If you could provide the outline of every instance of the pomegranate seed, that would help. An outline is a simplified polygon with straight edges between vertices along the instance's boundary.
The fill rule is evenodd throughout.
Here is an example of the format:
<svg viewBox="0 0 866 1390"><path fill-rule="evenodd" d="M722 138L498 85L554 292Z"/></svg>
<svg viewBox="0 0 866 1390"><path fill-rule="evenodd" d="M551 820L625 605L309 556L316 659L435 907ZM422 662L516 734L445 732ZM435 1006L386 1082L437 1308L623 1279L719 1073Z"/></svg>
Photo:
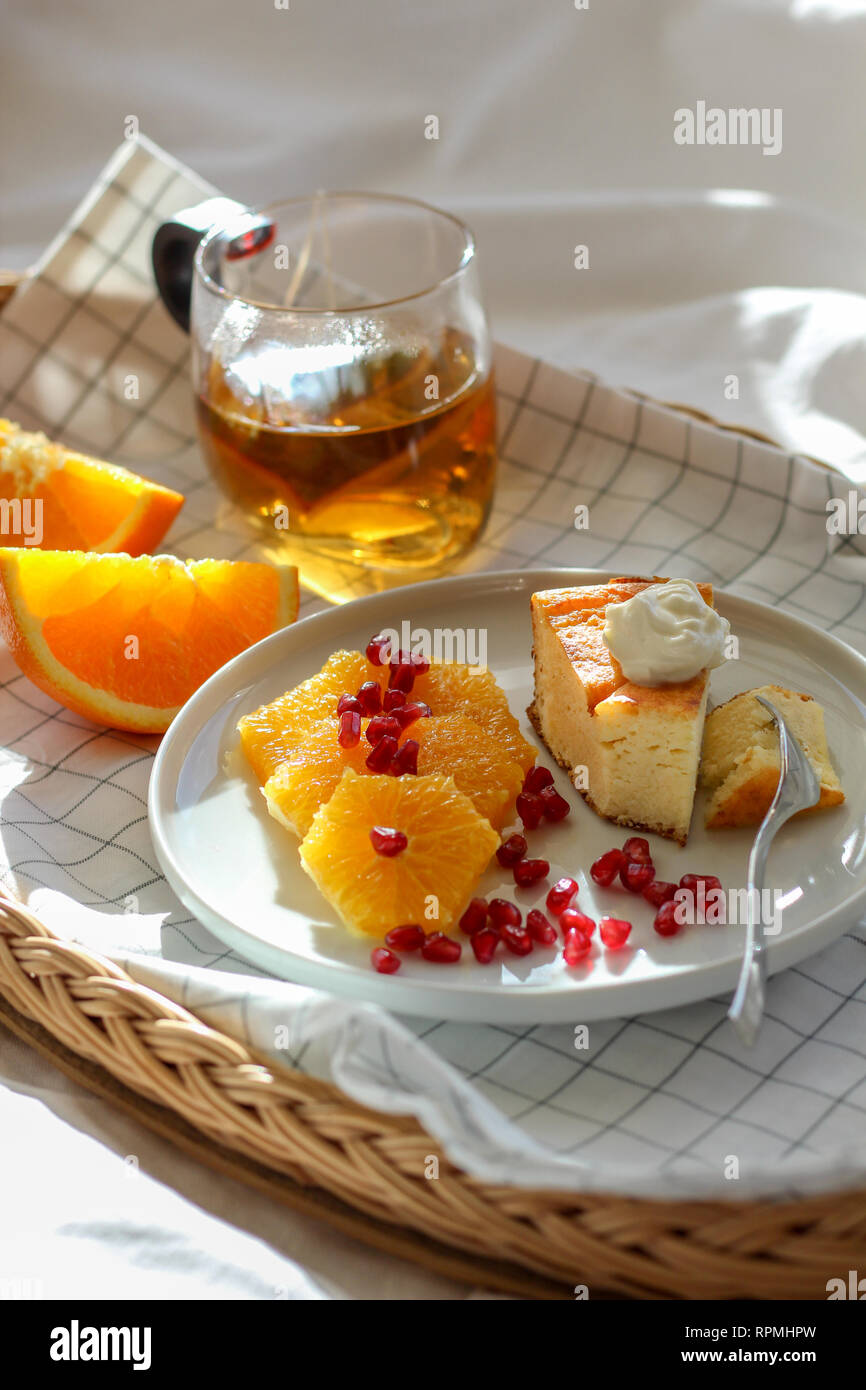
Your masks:
<svg viewBox="0 0 866 1390"><path fill-rule="evenodd" d="M727 908L721 883L716 876L709 875L703 877L704 893L704 906L705 920L709 925L725 924L727 919Z"/></svg>
<svg viewBox="0 0 866 1390"><path fill-rule="evenodd" d="M419 743L413 739L407 739L399 749L388 770L394 775L417 775L417 765L419 749Z"/></svg>
<svg viewBox="0 0 866 1390"><path fill-rule="evenodd" d="M554 786L546 786L538 795L543 807L543 813L546 819L552 822L559 822L570 814L571 807L569 802L557 792Z"/></svg>
<svg viewBox="0 0 866 1390"><path fill-rule="evenodd" d="M421 926L414 924L409 924L396 927L386 933L385 940L387 946L397 951L415 951L422 946L426 938L425 932Z"/></svg>
<svg viewBox="0 0 866 1390"><path fill-rule="evenodd" d="M640 863L646 863L651 862L650 848L647 839L640 837L630 837L623 845L622 852L628 860Z"/></svg>
<svg viewBox="0 0 866 1390"><path fill-rule="evenodd" d="M528 955L533 949L533 940L529 931L524 927L510 923L505 923L502 928L500 935L508 951L515 955L522 956Z"/></svg>
<svg viewBox="0 0 866 1390"><path fill-rule="evenodd" d="M704 914L704 920L712 925L725 921L726 913L723 901L721 905L721 916L719 899L714 897L711 903L707 902L709 894L723 889L721 882L715 875L705 875L687 874L682 877L678 887L691 897L695 913ZM700 903L699 899L701 886L703 887L703 897Z"/></svg>
<svg viewBox="0 0 866 1390"><path fill-rule="evenodd" d="M382 696L382 707L385 712L391 712L404 705L406 701L406 695L401 690L391 689L386 689Z"/></svg>
<svg viewBox="0 0 866 1390"><path fill-rule="evenodd" d="M338 741L341 747L346 748L356 747L359 743L361 735L361 715L355 711L347 710L339 716Z"/></svg>
<svg viewBox="0 0 866 1390"><path fill-rule="evenodd" d="M534 766L527 772L523 786L523 790L530 793L538 793L544 788L553 784L554 778L552 772L545 766Z"/></svg>
<svg viewBox="0 0 866 1390"><path fill-rule="evenodd" d="M459 960L462 953L462 948L460 943L441 932L434 932L427 936L421 948L421 954L425 959L438 963L454 963Z"/></svg>
<svg viewBox="0 0 866 1390"><path fill-rule="evenodd" d="M646 901L657 908L672 898L677 890L677 884L661 880L655 880L643 887L642 894Z"/></svg>
<svg viewBox="0 0 866 1390"><path fill-rule="evenodd" d="M573 878L563 877L556 881L548 893L546 899L546 907L558 917L566 909L574 896L579 890L579 885Z"/></svg>
<svg viewBox="0 0 866 1390"><path fill-rule="evenodd" d="M501 898L493 898L488 905L488 913L491 921L497 929L507 925L519 926L522 921L522 914L517 906L509 901Z"/></svg>
<svg viewBox="0 0 866 1390"><path fill-rule="evenodd" d="M513 874L515 882L518 886L527 886L547 876L550 870L549 862L543 859L524 859L513 864Z"/></svg>
<svg viewBox="0 0 866 1390"><path fill-rule="evenodd" d="M627 860L623 865L620 871L620 878L622 885L631 893L642 893L644 888L654 881L655 872L652 860L647 863L631 860Z"/></svg>
<svg viewBox="0 0 866 1390"><path fill-rule="evenodd" d="M516 809L525 827L530 830L535 828L540 824L544 814L544 806L537 794L522 791L516 798Z"/></svg>
<svg viewBox="0 0 866 1390"><path fill-rule="evenodd" d="M362 684L357 693L356 697L362 706L364 713L370 716L378 715L382 707L381 692L378 682L368 681Z"/></svg>
<svg viewBox="0 0 866 1390"><path fill-rule="evenodd" d="M698 880L698 876L693 874L687 874L682 876L677 886L692 895L693 900L696 896Z"/></svg>
<svg viewBox="0 0 866 1390"><path fill-rule="evenodd" d="M631 931L631 922L611 917L602 917L599 928L601 940L608 949L619 949L624 945Z"/></svg>
<svg viewBox="0 0 866 1390"><path fill-rule="evenodd" d="M386 735L379 740L367 758L365 765L373 773L385 773L389 771L392 760L398 752L397 738Z"/></svg>
<svg viewBox="0 0 866 1390"><path fill-rule="evenodd" d="M374 968L378 973L392 974L400 969L401 963L397 955L382 946L373 950L371 954L371 961Z"/></svg>
<svg viewBox="0 0 866 1390"><path fill-rule="evenodd" d="M378 634L371 638L366 648L365 654L370 663L378 667L384 665L390 654L390 638L383 634Z"/></svg>
<svg viewBox="0 0 866 1390"><path fill-rule="evenodd" d="M471 900L459 920L459 926L464 933L471 936L486 926L488 911L488 906L485 899L477 897Z"/></svg>
<svg viewBox="0 0 866 1390"><path fill-rule="evenodd" d="M520 834L511 834L499 847L496 852L497 861L504 867L509 867L515 864L526 855L527 847L526 838Z"/></svg>
<svg viewBox="0 0 866 1390"><path fill-rule="evenodd" d="M563 955L566 962L569 966L581 963L588 955L591 949L591 939L577 928L572 928L566 934L563 950Z"/></svg>
<svg viewBox="0 0 866 1390"><path fill-rule="evenodd" d="M653 926L655 931L661 936L666 937L676 935L681 929L683 924L676 919L677 904L670 899L661 904L654 919Z"/></svg>
<svg viewBox="0 0 866 1390"><path fill-rule="evenodd" d="M366 732L366 737L371 746L375 747L385 735L390 736L397 740L401 732L399 725L394 717L389 715L379 714L369 720Z"/></svg>
<svg viewBox="0 0 866 1390"><path fill-rule="evenodd" d="M396 709L393 715L402 731L407 728L419 718L427 718L431 716L431 709L426 703L419 701L405 703Z"/></svg>
<svg viewBox="0 0 866 1390"><path fill-rule="evenodd" d="M356 696L346 693L341 696L337 705L337 715L340 716L346 712L354 712L360 715L365 715L366 711L362 703Z"/></svg>
<svg viewBox="0 0 866 1390"><path fill-rule="evenodd" d="M722 890L722 885L718 877L711 875L686 874L680 880L678 886L696 895L700 883L704 884L705 895L714 890Z"/></svg>
<svg viewBox="0 0 866 1390"><path fill-rule="evenodd" d="M556 929L539 909L534 909L528 913L526 926L534 941L546 946L555 944L557 937Z"/></svg>
<svg viewBox="0 0 866 1390"><path fill-rule="evenodd" d="M412 667L416 675L423 675L429 671L431 662L420 653L402 649L391 655L389 663L391 667L404 666Z"/></svg>
<svg viewBox="0 0 866 1390"><path fill-rule="evenodd" d="M575 930L590 938L595 930L596 924L593 918L576 909L568 908L560 914L559 923L564 936Z"/></svg>
<svg viewBox="0 0 866 1390"><path fill-rule="evenodd" d="M488 964L492 959L500 940L496 932L487 928L482 928L471 936L471 946L477 960L482 964Z"/></svg>
<svg viewBox="0 0 866 1390"><path fill-rule="evenodd" d="M391 827L375 826L369 831L369 837L375 851L382 856L390 858L402 852L407 847L408 841L406 836L403 832Z"/></svg>
<svg viewBox="0 0 866 1390"><path fill-rule="evenodd" d="M405 694L410 692L414 683L416 671L413 665L409 663L395 663L390 663L389 688L399 690Z"/></svg>
<svg viewBox="0 0 866 1390"><path fill-rule="evenodd" d="M600 886L609 887L626 861L622 851L618 849L611 849L597 859L591 866L590 874L594 882Z"/></svg>

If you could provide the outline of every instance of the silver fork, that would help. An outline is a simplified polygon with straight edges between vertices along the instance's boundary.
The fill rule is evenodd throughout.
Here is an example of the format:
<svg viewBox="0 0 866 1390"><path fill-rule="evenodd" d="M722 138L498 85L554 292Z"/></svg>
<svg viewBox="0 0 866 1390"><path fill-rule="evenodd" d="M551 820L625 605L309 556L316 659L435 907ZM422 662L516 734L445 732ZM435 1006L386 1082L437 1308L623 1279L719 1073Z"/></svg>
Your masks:
<svg viewBox="0 0 866 1390"><path fill-rule="evenodd" d="M747 930L744 954L739 981L728 1012L739 1039L748 1047L754 1044L761 1025L765 1004L766 982L766 938L761 909L761 897L770 845L781 827L796 813L816 804L820 797L820 783L809 761L781 713L769 700L758 694L757 698L770 712L779 734L781 772L774 799L757 833L749 858L747 876Z"/></svg>

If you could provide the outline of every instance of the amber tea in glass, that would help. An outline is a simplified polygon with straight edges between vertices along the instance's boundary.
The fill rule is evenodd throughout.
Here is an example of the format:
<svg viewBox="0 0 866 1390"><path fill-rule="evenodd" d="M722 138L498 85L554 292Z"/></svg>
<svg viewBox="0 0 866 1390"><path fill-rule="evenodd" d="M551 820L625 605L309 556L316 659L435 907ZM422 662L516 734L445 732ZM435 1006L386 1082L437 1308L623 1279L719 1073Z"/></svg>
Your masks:
<svg viewBox="0 0 866 1390"><path fill-rule="evenodd" d="M473 544L489 511L495 471L495 410L489 336L478 290L472 236L460 221L412 200L345 194L299 200L267 210L274 229L270 243L251 256L233 260L225 252L230 228L208 234L198 251L193 291L194 364L199 428L205 459L223 490L257 526L264 545L298 565L311 586L334 597L433 574Z"/></svg>

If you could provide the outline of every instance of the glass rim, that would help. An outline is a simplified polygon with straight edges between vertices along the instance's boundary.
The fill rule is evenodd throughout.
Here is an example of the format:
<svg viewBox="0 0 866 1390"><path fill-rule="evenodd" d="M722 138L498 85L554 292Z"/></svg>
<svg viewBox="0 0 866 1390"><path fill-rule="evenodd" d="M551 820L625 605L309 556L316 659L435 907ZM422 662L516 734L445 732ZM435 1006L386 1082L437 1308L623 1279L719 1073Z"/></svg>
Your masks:
<svg viewBox="0 0 866 1390"><path fill-rule="evenodd" d="M272 216L278 209L313 203L317 200L361 200L376 203L400 205L425 211L451 223L460 232L463 242L459 263L434 283L410 294L358 306L337 307L283 306L249 298L242 294L227 290L210 275L203 265L204 255L214 240L225 232L225 225L215 223L202 237L196 249L193 262L195 275L209 292L229 302L236 302L274 314L304 314L325 317L344 317L400 306L434 294L462 276L476 257L476 243L474 235L468 224L456 215L423 200L404 195L347 190L335 191L322 190L316 193L280 199L265 205L244 210L256 216Z"/></svg>

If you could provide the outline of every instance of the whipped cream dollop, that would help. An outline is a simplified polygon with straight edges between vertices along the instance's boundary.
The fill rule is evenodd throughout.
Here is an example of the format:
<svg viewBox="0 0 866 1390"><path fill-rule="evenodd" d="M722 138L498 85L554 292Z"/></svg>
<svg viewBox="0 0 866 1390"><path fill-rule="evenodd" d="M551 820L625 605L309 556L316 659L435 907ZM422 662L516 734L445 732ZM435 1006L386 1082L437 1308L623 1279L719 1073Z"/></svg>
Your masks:
<svg viewBox="0 0 866 1390"><path fill-rule="evenodd" d="M627 680L637 685L652 686L689 681L703 669L717 667L725 661L725 644L730 632L730 624L705 602L697 586L688 579L674 579L651 585L622 603L608 604L605 609L604 641L619 664Z"/></svg>

